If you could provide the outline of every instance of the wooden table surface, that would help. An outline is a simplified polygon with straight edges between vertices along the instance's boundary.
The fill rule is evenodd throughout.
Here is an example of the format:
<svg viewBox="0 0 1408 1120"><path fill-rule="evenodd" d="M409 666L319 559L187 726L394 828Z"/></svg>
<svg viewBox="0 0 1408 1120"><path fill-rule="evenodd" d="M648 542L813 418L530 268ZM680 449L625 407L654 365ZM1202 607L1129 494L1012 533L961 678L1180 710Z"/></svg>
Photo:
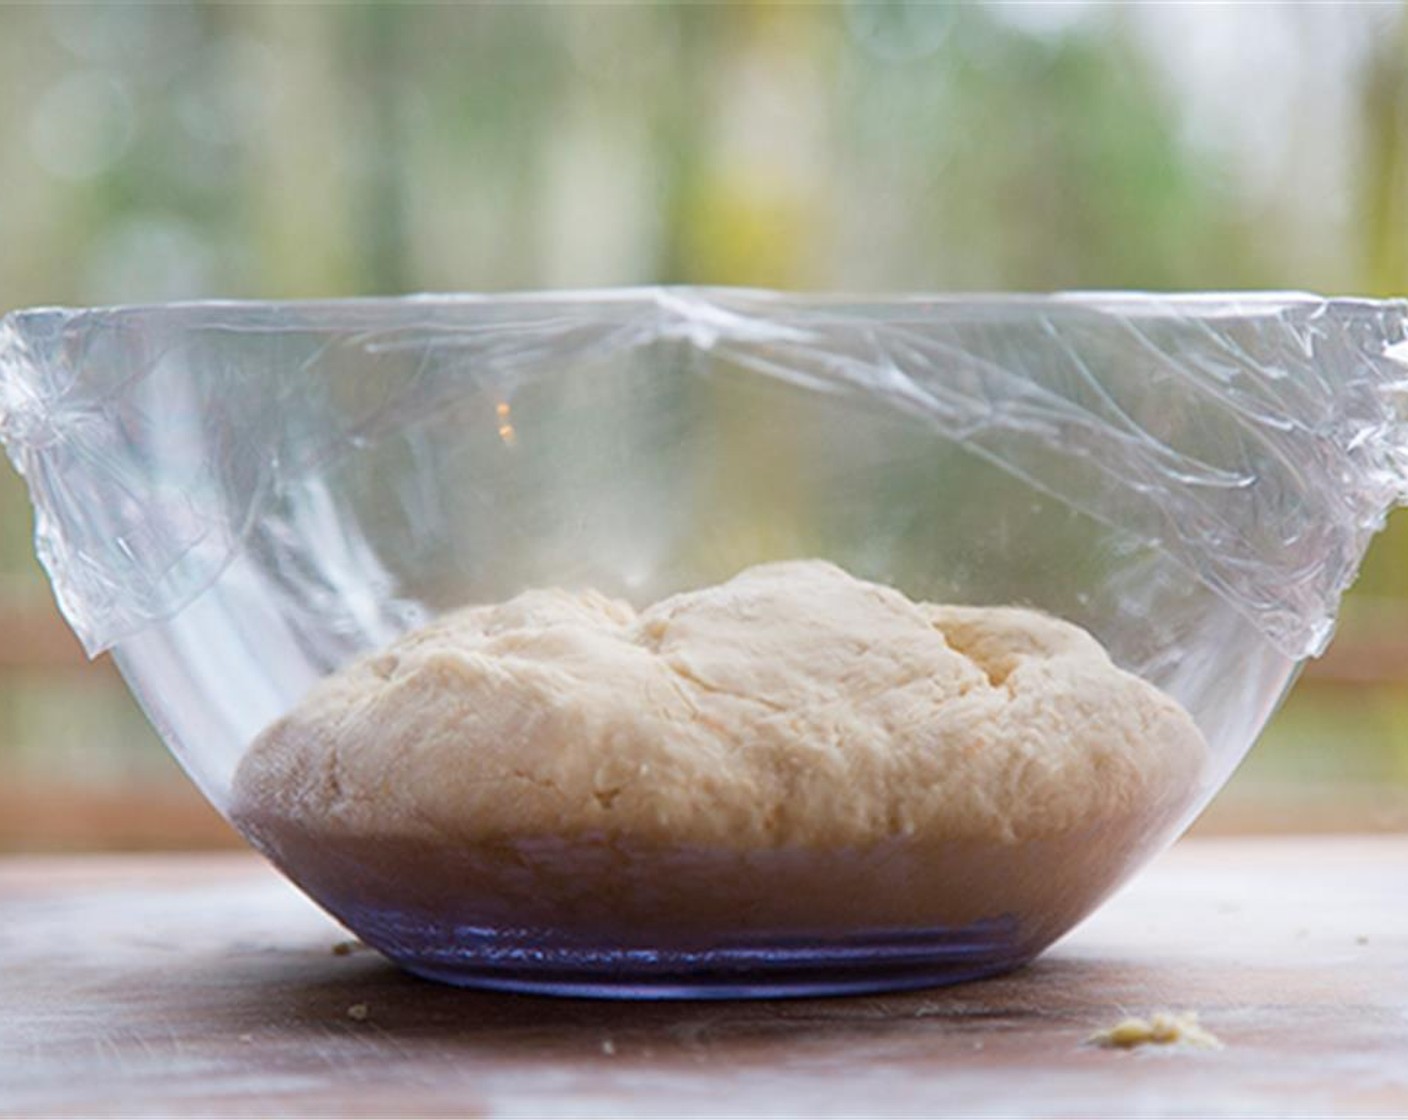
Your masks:
<svg viewBox="0 0 1408 1120"><path fill-rule="evenodd" d="M340 929L252 856L29 858L0 861L0 1115L485 1115L489 1116L774 1115L1035 1116L1408 1114L1408 837L1185 841L1037 964L1000 980L894 996L771 1002L623 1004L498 995L450 989L406 977L366 950L334 955ZM1107 1051L1084 1044L1087 1035L1122 1016L1162 1009L1196 1009L1226 1049Z"/></svg>

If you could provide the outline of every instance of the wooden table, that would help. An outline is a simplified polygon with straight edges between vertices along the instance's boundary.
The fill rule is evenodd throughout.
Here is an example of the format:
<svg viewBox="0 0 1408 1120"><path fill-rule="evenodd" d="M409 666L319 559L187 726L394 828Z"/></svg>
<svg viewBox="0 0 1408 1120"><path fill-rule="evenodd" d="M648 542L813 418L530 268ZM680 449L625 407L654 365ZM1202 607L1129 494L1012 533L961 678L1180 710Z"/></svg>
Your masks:
<svg viewBox="0 0 1408 1120"><path fill-rule="evenodd" d="M0 861L0 1115L406 1115L579 1116L662 1115L1024 1115L1039 1116L1408 1114L1408 837L1314 839L1186 841L1036 965L1003 979L897 996L802 1001L631 1005L483 994L441 987L401 975L367 950L335 955L340 929L251 856L32 858ZM1226 1049L1107 1051L1083 1044L1090 1032L1121 1017L1162 1008L1197 1009Z"/></svg>

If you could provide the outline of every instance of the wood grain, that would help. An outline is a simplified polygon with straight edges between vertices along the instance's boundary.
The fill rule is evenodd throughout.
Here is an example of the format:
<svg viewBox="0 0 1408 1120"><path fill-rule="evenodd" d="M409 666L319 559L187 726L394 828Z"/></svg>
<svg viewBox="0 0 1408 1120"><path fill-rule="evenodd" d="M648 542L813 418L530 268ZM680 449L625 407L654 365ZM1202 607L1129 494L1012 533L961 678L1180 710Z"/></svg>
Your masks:
<svg viewBox="0 0 1408 1120"><path fill-rule="evenodd" d="M6 1115L607 1116L672 1115L988 1115L1069 1116L1303 1114L1408 1114L1408 837L1184 842L1039 963L1009 977L948 989L885 997L740 1003L626 1004L506 996L451 989L405 977L366 950L334 955L342 931L262 865L248 856L34 857L0 862L0 1112ZM1195 1009L1227 1045L1223 1051L1109 1052L1084 1045L1087 1034L1125 1014L1159 1008Z"/></svg>

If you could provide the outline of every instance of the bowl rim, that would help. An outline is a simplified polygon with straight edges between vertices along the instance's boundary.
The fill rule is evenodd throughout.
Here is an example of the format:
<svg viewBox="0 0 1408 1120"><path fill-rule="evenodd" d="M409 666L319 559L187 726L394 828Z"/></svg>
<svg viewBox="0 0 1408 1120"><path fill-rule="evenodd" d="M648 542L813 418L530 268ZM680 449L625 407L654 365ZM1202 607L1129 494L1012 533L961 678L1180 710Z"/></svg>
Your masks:
<svg viewBox="0 0 1408 1120"><path fill-rule="evenodd" d="M497 291L423 291L403 294L274 299L222 297L92 305L40 304L11 309L0 321L17 324L55 314L66 319L143 317L168 314L180 317L200 312L388 311L469 306L656 306L664 310L687 310L689 305L724 303L797 310L876 312L887 308L910 310L925 306L953 310L1026 310L1036 313L1064 310L1107 311L1125 315L1189 315L1205 318L1220 318L1299 307L1327 307L1373 311L1398 308L1408 317L1408 297L1327 296L1300 289L1198 290L1076 289L1048 291L899 291L789 290L747 286L667 284L657 285L516 289Z"/></svg>

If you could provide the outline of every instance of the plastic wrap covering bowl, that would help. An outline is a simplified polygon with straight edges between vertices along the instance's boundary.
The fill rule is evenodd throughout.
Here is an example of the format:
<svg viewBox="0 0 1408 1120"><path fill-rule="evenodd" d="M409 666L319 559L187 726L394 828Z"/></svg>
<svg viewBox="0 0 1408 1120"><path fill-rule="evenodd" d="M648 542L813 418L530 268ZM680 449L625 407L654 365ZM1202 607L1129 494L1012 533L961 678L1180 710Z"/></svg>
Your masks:
<svg viewBox="0 0 1408 1120"><path fill-rule="evenodd" d="M1244 756L1304 659L1323 650L1342 594L1408 477L1406 304L1292 295L841 298L699 288L21 312L0 320L0 436L33 495L37 547L63 612L91 654L110 649L153 724L207 797L297 884L367 942L410 970L455 982L544 991L640 996L827 992L942 983L1010 969L1038 954L1186 827ZM328 676L452 610L546 588L591 589L639 608L769 561L816 559L925 603L1031 607L1086 628L1119 666L1172 697L1194 720L1208 751L1199 775L1114 841L1098 821L1075 821L1060 835L929 851L926 873L901 827L843 851L742 839L725 855L687 842L634 852L610 827L551 835L537 819L473 851L406 851L376 830L338 842L271 832L235 805L236 772L251 744ZM404 772L388 767L378 797L414 799ZM473 779L476 755L467 748L455 780ZM1005 785L983 792L1002 811Z"/></svg>

